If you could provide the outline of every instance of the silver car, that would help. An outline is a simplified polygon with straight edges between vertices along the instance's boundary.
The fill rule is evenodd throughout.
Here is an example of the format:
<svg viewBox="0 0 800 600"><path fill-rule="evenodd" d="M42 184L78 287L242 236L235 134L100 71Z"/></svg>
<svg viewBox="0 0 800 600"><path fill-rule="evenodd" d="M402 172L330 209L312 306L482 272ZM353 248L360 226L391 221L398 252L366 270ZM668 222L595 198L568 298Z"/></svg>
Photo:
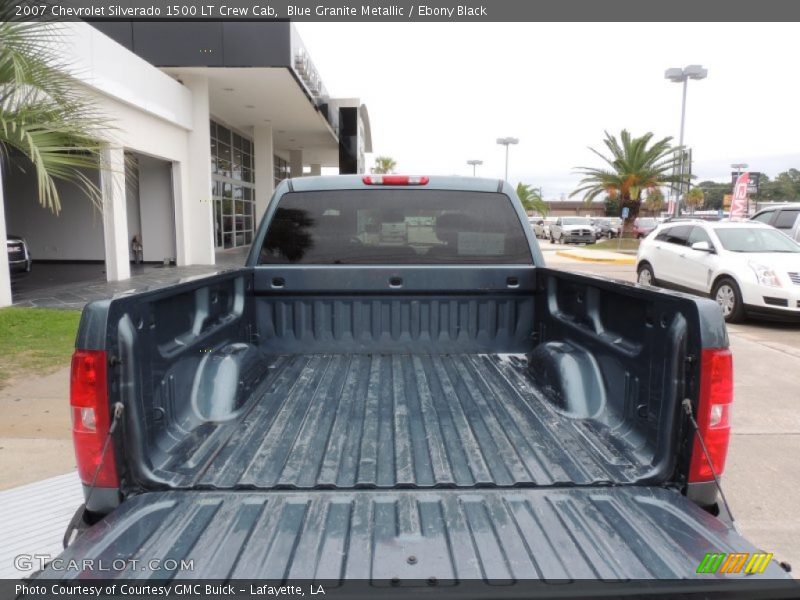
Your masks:
<svg viewBox="0 0 800 600"><path fill-rule="evenodd" d="M553 243L577 243L594 244L596 240L595 228L592 226L590 217L558 217L556 221L550 228L550 241Z"/></svg>
<svg viewBox="0 0 800 600"><path fill-rule="evenodd" d="M536 237L540 239L548 239L550 236L550 227L556 222L556 218L550 217L545 218L539 217L531 219L533 230Z"/></svg>
<svg viewBox="0 0 800 600"><path fill-rule="evenodd" d="M800 243L800 215L798 215L795 221L791 231L789 235L796 242Z"/></svg>
<svg viewBox="0 0 800 600"><path fill-rule="evenodd" d="M32 262L26 241L21 237L13 235L7 235L7 250L10 273L13 276L18 276L26 274L31 271Z"/></svg>

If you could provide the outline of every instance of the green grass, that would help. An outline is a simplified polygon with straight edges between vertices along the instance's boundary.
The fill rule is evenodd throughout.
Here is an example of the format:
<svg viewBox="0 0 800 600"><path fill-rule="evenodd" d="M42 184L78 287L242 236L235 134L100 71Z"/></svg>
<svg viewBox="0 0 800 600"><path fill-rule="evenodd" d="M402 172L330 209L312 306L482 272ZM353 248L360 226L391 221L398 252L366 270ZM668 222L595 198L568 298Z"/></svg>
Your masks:
<svg viewBox="0 0 800 600"><path fill-rule="evenodd" d="M640 240L627 238L622 240L616 239L607 240L607 239L599 241L595 244L591 245L586 245L585 248L590 249L612 251L634 251L638 250Z"/></svg>
<svg viewBox="0 0 800 600"><path fill-rule="evenodd" d="M0 388L12 377L44 375L69 365L80 317L80 311L66 310L9 307L0 310Z"/></svg>

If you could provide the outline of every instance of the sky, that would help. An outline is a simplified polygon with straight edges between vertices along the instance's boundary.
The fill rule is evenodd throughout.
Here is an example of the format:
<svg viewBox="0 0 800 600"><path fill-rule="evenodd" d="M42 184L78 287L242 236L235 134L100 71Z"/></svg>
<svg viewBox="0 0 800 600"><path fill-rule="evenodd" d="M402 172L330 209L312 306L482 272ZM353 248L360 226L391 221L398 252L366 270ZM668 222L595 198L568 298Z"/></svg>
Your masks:
<svg viewBox="0 0 800 600"><path fill-rule="evenodd" d="M601 148L605 130L617 134L625 127L635 136L651 131L658 137L679 137L682 86L664 79L665 69L699 63L709 70L708 79L689 82L684 143L693 150L697 180L730 180L730 163L748 163L751 169L772 176L791 167L800 167L800 80L797 76L797 40L800 36L800 23L620 24L570 23L407 23L295 23L331 97L360 97L369 110L374 154L389 155L397 161L397 172L413 174L472 174L467 159L484 160L477 173L488 177L503 177L505 149L495 143L498 137L517 136L519 144L510 148L509 181L541 186L547 200L570 194L580 178L573 169L579 166L601 166L588 147Z"/></svg>

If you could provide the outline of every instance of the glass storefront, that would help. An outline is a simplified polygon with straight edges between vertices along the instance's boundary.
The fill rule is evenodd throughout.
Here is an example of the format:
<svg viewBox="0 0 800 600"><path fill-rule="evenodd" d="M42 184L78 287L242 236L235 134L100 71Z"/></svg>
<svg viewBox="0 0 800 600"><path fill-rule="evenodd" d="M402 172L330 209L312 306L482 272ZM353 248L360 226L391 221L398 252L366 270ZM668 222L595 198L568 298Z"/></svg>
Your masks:
<svg viewBox="0 0 800 600"><path fill-rule="evenodd" d="M230 248L249 245L252 240L255 224L255 193L253 151L253 145L251 140L212 120L211 125L211 151L212 195L214 211L215 241L216 248Z"/></svg>
<svg viewBox="0 0 800 600"><path fill-rule="evenodd" d="M212 192L214 215L215 245L217 250L250 245L257 225L255 210L255 193L254 152L252 140L216 122L211 119L211 152ZM289 162L274 154L273 160L274 170L274 186L290 176Z"/></svg>
<svg viewBox="0 0 800 600"><path fill-rule="evenodd" d="M274 180L274 186L276 189L280 182L290 177L290 170L289 163L285 160L275 154L273 158Z"/></svg>

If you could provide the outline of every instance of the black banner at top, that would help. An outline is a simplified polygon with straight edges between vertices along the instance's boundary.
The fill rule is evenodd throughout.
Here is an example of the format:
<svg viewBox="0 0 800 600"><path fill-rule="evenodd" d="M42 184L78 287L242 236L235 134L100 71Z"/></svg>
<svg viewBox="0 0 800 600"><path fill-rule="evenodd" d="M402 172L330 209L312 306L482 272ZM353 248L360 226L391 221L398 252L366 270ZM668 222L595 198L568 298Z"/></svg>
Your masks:
<svg viewBox="0 0 800 600"><path fill-rule="evenodd" d="M334 22L574 22L737 22L800 21L800 3L787 0L762 0L756 3L746 0L590 0L344 0L319 1L297 0L3 0L10 8L10 18L63 21L93 19L146 20L256 20L289 19L297 21Z"/></svg>

